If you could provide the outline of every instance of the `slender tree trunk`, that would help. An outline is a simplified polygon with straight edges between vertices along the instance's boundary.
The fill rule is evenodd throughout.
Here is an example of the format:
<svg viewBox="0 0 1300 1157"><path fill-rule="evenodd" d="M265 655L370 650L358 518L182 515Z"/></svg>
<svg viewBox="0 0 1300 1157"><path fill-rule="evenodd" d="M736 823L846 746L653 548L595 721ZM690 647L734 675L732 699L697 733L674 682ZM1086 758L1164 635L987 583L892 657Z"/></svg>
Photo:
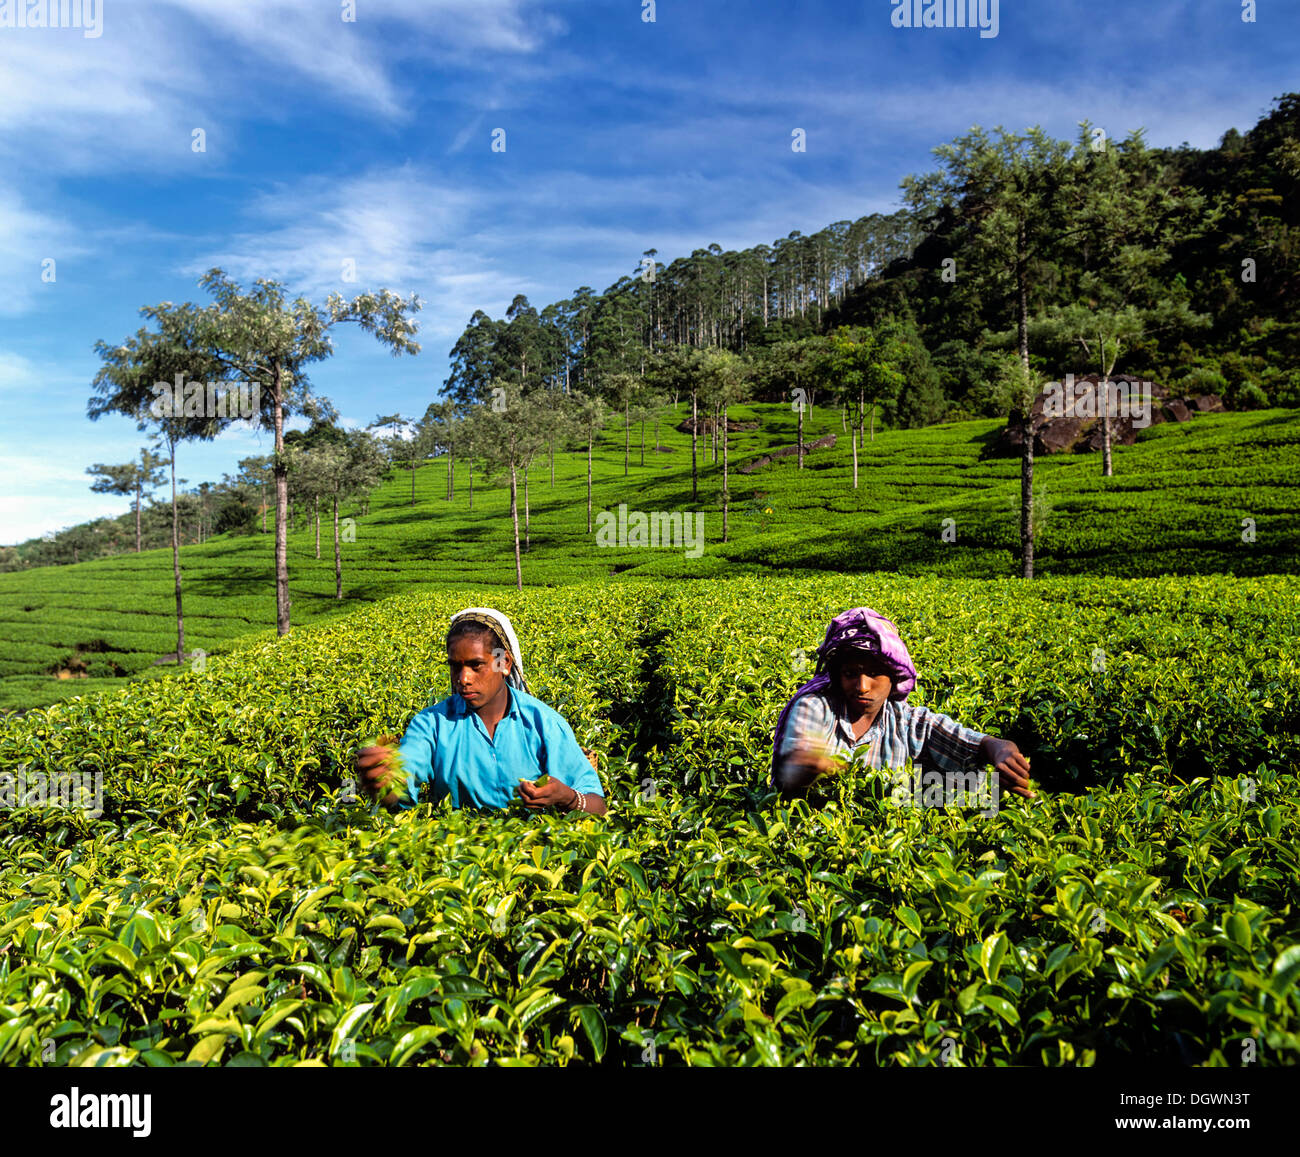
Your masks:
<svg viewBox="0 0 1300 1157"><path fill-rule="evenodd" d="M629 473L630 449L630 431L629 406L625 404L625 478Z"/></svg>
<svg viewBox="0 0 1300 1157"><path fill-rule="evenodd" d="M413 460L411 467L411 481L412 485L411 496L411 504L413 507L416 503L416 490L415 486L416 476L416 464Z"/></svg>
<svg viewBox="0 0 1300 1157"><path fill-rule="evenodd" d="M873 444L874 442L874 416L876 403L873 398L870 410L870 439Z"/></svg>
<svg viewBox="0 0 1300 1157"><path fill-rule="evenodd" d="M469 502L468 507L472 512L473 504L473 471L472 456L468 459L469 483Z"/></svg>
<svg viewBox="0 0 1300 1157"><path fill-rule="evenodd" d="M640 424L641 443L640 448L640 466L643 468L645 464L645 422L643 419Z"/></svg>
<svg viewBox="0 0 1300 1157"><path fill-rule="evenodd" d="M267 505L265 491L265 483L263 482L261 487L262 503L262 533L265 534L267 529L266 525Z"/></svg>
<svg viewBox="0 0 1300 1157"><path fill-rule="evenodd" d="M136 489L136 552L140 553L142 549L142 531L141 516L142 494L142 486L138 483Z"/></svg>
<svg viewBox="0 0 1300 1157"><path fill-rule="evenodd" d="M342 597L341 566L341 553L339 523L339 502L337 494L333 498L334 553L335 565L336 591L335 598L340 601Z"/></svg>
<svg viewBox="0 0 1300 1157"><path fill-rule="evenodd" d="M804 467L804 437L803 433L804 417L804 406L801 401L798 411L798 467L801 471Z"/></svg>
<svg viewBox="0 0 1300 1157"><path fill-rule="evenodd" d="M1024 399L1024 444L1022 462L1022 510L1021 514L1022 578L1029 579L1034 578L1033 477L1034 454L1033 417L1033 395L1031 391ZM1018 297L1018 347L1027 386L1030 371L1028 340L1027 250L1025 228L1022 220L1017 228L1017 247L1016 274Z"/></svg>
<svg viewBox="0 0 1300 1157"><path fill-rule="evenodd" d="M848 432L847 417L847 410L845 406L841 406L841 410L842 432Z"/></svg>
<svg viewBox="0 0 1300 1157"><path fill-rule="evenodd" d="M276 456L274 473L276 494L275 552L277 617L277 631L279 636L285 636L290 631L290 601L287 559L288 501L287 468L283 459L284 448L283 435L283 407L280 366L274 362L272 367L273 379L275 452Z"/></svg>
<svg viewBox="0 0 1300 1157"><path fill-rule="evenodd" d="M555 465L554 438L549 443L549 459L550 481L550 487L553 489L555 485Z"/></svg>
<svg viewBox="0 0 1300 1157"><path fill-rule="evenodd" d="M1030 421L1028 417L1026 421L1021 473L1021 533L1022 555L1022 577L1026 579L1034 579L1033 487L1034 441Z"/></svg>
<svg viewBox="0 0 1300 1157"><path fill-rule="evenodd" d="M452 451L449 447L448 455L447 478L447 501L452 501L453 497L453 464L454 456Z"/></svg>
<svg viewBox="0 0 1300 1157"><path fill-rule="evenodd" d="M313 499L313 505L315 529L315 559L320 560L320 529L319 496L314 494Z"/></svg>
<svg viewBox="0 0 1300 1157"><path fill-rule="evenodd" d="M175 599L177 619L177 662L178 670L184 659L184 634L182 596L182 578L179 558L180 544L180 532L176 485L175 456L175 440L169 440L171 464L172 510L172 535Z"/></svg>
<svg viewBox="0 0 1300 1157"><path fill-rule="evenodd" d="M859 481L858 440L859 434L859 427L855 424L852 429L853 486L854 489L858 489Z"/></svg>
<svg viewBox="0 0 1300 1157"><path fill-rule="evenodd" d="M1028 304L1027 243L1024 222L1020 220L1017 230L1017 252L1016 261L1018 346L1023 365L1028 371ZM1029 417L1033 417L1031 409Z"/></svg>
<svg viewBox="0 0 1300 1157"><path fill-rule="evenodd" d="M1103 473L1104 477L1113 477L1111 447L1112 434L1111 417L1111 411L1112 403L1109 373L1103 373L1104 382L1098 389L1102 391Z"/></svg>
<svg viewBox="0 0 1300 1157"><path fill-rule="evenodd" d="M516 566L517 589L522 590L522 578L517 499L517 489L515 465L512 458L511 465L511 513L513 528L514 551Z"/></svg>
<svg viewBox="0 0 1300 1157"><path fill-rule="evenodd" d="M587 532L589 535L592 531L592 447L593 439L589 435L587 458Z"/></svg>
<svg viewBox="0 0 1300 1157"><path fill-rule="evenodd" d="M696 390L692 390L691 398L692 410L692 480L693 502L698 503L698 461L697 454L698 432L698 411Z"/></svg>
<svg viewBox="0 0 1300 1157"><path fill-rule="evenodd" d="M723 468L722 506L723 512L723 543L728 541L729 516L728 459L728 443L726 427L727 409L725 404L722 408L722 420L721 433Z"/></svg>

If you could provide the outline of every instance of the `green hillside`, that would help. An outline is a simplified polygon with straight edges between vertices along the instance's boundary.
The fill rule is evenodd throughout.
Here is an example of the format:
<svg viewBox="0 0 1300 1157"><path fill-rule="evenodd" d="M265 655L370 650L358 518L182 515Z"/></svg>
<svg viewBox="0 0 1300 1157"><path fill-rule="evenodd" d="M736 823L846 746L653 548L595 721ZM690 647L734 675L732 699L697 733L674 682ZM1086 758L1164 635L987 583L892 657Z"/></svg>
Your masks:
<svg viewBox="0 0 1300 1157"><path fill-rule="evenodd" d="M795 440L796 415L783 405L732 407L732 421L757 426L731 435L729 541L722 542L721 473L701 439L700 501L691 502L689 435L662 426L658 453L650 429L642 466L639 428L633 427L630 471L624 477L622 420L613 420L594 456L594 510L702 511L705 544L699 558L682 549L600 547L586 530L585 453L556 453L554 488L544 458L530 470L531 545L522 562L525 586L556 585L600 578L713 578L765 572L872 571L992 578L1017 575L1019 460L987 456L1002 422L991 420L879 433L859 451L859 489L852 489L851 448L836 410L815 407L805 423L805 440L836 433L836 447L810 452L802 473L791 456L746 475L738 467ZM1151 426L1132 447L1115 448L1115 476L1103 479L1096 454L1039 458L1035 476L1046 515L1037 540L1038 575L1294 574L1300 564L1300 487L1300 412L1274 411L1203 415L1189 423ZM25 707L162 673L154 661L175 652L175 614L170 550L0 575L0 707ZM414 506L409 472L399 470L372 498L368 515L356 515L355 541L344 544L344 600L335 601L332 547L326 525L318 561L311 530L295 529L289 539L293 623L300 626L415 587L514 586L507 482L476 477L471 512L467 466L456 464L454 500L447 502L445 462L429 461L416 470ZM182 550L187 650L222 653L243 637L274 628L272 537L218 537ZM59 668L83 670L90 678L55 678ZM1245 518L1254 519L1254 542L1242 541Z"/></svg>

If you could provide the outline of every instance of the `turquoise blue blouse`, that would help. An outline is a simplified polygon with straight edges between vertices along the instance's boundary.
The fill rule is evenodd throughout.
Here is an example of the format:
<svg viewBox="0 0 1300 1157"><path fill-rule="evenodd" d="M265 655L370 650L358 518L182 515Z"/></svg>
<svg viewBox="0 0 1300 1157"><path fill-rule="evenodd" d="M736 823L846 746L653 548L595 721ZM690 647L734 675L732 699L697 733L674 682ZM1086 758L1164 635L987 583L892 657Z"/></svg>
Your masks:
<svg viewBox="0 0 1300 1157"><path fill-rule="evenodd" d="M402 738L399 751L407 777L408 798L399 805L407 809L415 804L422 784L430 783L435 804L450 794L452 806L506 807L519 798L515 788L521 778L536 780L544 771L577 791L604 797L600 781L577 742L570 725L557 711L533 696L508 686L509 708L490 739L481 720L460 695L454 694L415 715Z"/></svg>

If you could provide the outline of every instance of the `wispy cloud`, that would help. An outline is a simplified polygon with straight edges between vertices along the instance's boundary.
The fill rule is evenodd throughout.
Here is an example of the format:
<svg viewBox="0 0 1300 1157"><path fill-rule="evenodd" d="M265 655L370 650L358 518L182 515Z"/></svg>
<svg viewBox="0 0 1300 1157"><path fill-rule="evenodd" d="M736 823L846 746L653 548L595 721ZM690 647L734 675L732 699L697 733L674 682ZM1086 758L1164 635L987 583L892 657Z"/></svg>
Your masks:
<svg viewBox="0 0 1300 1157"><path fill-rule="evenodd" d="M39 378L39 372L35 364L28 359L16 354L0 351L0 390L33 389Z"/></svg>
<svg viewBox="0 0 1300 1157"><path fill-rule="evenodd" d="M481 112L458 133L447 150L447 155L454 155L458 153L478 134L486 116L486 112Z"/></svg>
<svg viewBox="0 0 1300 1157"><path fill-rule="evenodd" d="M104 36L94 39L30 30L0 36L0 157L16 170L76 173L152 169L155 176L210 176L230 163L249 119L290 121L304 93L339 116L369 115L405 124L426 93L405 76L412 64L422 76L432 65L478 74L499 72L499 59L527 59L566 31L564 21L527 0L358 0L355 23L343 20L343 5L312 0L155 0L139 4L106 4ZM207 151L201 161L190 147L195 127L207 132Z"/></svg>
<svg viewBox="0 0 1300 1157"><path fill-rule="evenodd" d="M5 289L0 295L0 316L19 316L28 312L44 297L48 298L57 293L60 266L86 254L90 248L83 233L74 222L28 204L16 190L0 184L0 283Z"/></svg>

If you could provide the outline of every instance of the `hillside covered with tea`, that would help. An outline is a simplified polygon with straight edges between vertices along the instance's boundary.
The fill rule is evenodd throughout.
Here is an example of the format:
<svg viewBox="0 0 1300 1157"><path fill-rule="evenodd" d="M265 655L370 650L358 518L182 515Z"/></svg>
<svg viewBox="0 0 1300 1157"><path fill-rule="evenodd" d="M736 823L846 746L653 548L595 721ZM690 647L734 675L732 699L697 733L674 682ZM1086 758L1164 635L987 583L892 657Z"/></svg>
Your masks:
<svg viewBox="0 0 1300 1157"><path fill-rule="evenodd" d="M852 449L838 409L815 404L805 418L805 443L836 436L835 445L807 452L802 471L793 454L745 469L797 441L797 415L789 405L734 406L729 448L727 541L723 542L722 469L706 436L698 440L698 501L692 500L691 437L668 422L647 430L644 460L635 426L626 438L615 422L593 453L592 530L587 521L586 455L562 450L531 465L524 515L524 478L518 479L522 577L526 587L647 578L708 579L750 574L893 571L901 576L1010 577L1019 573L1019 460L990 454L1005 424L975 420L919 430L883 430L859 447L858 487L853 486ZM1047 455L1036 461L1036 565L1041 575L1294 574L1300 567L1300 416L1289 410L1199 415L1190 422L1153 425L1133 445L1114 448L1115 475L1104 477L1096 454ZM342 600L337 599L331 521L323 521L319 558L310 510L300 510L287 538L293 625L325 620L405 590L463 585L500 589L515 586L508 476L474 474L471 508L469 467L456 459L449 500L446 456L410 470L397 468L367 502L346 503L341 516L352 519L351 540L340 543ZM0 709L36 705L175 670L176 618L171 551L149 550L80 564L0 574ZM275 629L273 536L224 534L181 548L187 653L223 654L240 638ZM616 516L621 504L631 512L686 510L702 518L699 556L688 557L689 547L601 546L596 533L602 510ZM685 403L670 414L690 416Z"/></svg>
<svg viewBox="0 0 1300 1157"><path fill-rule="evenodd" d="M1300 589L1294 576L979 581L880 576L748 577L709 586L609 582L493 596L518 629L535 692L570 718L580 742L597 750L611 813L602 819L455 812L426 803L399 817L373 813L350 792L350 752L447 692L440 637L450 612L479 598L480 588L396 596L344 619L212 657L203 670L31 711L0 730L0 764L40 773L102 771L102 815L33 807L8 814L0 879L0 1060L7 1064L691 1064L1083 1065L1125 1063L1294 1065L1300 1046L1300 933L1296 913L1300 834ZM920 675L915 698L979 728L1015 738L1033 761L1038 799L1003 797L997 814L896 806L881 775L859 768L792 806L765 791L772 725L829 617L858 603L888 611L909 644Z"/></svg>

